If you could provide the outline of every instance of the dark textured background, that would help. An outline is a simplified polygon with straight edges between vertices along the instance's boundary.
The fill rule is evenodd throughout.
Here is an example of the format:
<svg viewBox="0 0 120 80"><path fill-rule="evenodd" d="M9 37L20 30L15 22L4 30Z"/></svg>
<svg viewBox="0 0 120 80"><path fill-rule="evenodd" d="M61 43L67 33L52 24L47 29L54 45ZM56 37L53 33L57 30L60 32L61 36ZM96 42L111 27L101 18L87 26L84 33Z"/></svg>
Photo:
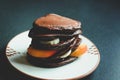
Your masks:
<svg viewBox="0 0 120 80"><path fill-rule="evenodd" d="M120 29L120 2L116 0L111 0L113 1L107 0L0 0L0 80L34 80L34 79L24 75L15 70L8 62L4 54L5 48L9 40L13 37L21 32L22 32L31 28L32 27L32 23L35 19L48 13L54 13L69 17L75 19L79 20L83 23L82 24L83 35L87 37L93 42L95 43L99 50L101 55L101 59L99 67L90 75L80 80L119 80L120 78Z"/></svg>

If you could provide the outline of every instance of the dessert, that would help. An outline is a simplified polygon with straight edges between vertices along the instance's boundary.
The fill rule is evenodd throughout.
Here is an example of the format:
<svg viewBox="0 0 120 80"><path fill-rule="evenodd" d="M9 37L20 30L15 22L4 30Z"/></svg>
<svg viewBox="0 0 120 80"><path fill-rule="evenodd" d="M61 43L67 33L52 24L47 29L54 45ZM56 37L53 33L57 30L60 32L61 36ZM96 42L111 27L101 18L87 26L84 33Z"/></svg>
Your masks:
<svg viewBox="0 0 120 80"><path fill-rule="evenodd" d="M81 40L79 37L80 34L82 33L81 28L81 23L79 21L75 20L65 17L55 14L48 14L44 16L37 19L33 22L33 26L28 35L32 40L30 46L28 47L27 54L27 58L28 62L29 62L34 65L42 67L57 67L62 66L66 64L70 63L74 61L83 54L87 50L87 46L84 44L80 44Z"/></svg>

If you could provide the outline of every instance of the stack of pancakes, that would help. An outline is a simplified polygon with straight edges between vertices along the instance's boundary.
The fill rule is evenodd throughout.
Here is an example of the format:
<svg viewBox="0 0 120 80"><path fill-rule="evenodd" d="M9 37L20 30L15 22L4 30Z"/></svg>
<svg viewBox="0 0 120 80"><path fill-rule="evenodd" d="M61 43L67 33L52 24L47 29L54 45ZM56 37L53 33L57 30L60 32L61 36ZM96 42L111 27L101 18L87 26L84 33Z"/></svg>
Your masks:
<svg viewBox="0 0 120 80"><path fill-rule="evenodd" d="M80 44L81 38L80 40L79 36L81 33L81 23L78 21L65 17L55 14L48 14L44 16L37 19L33 22L33 27L30 31L28 36L32 38L32 40L27 52L27 60L32 64L37 66L46 67L56 67L64 65L72 62L78 58L80 56L75 56L71 55L78 47Z"/></svg>

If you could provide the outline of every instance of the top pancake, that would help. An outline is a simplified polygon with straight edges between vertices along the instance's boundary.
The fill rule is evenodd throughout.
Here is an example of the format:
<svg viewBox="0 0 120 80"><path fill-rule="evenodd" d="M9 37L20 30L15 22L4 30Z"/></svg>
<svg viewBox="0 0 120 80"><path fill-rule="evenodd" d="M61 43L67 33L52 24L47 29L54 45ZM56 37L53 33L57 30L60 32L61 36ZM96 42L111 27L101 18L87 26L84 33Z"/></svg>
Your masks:
<svg viewBox="0 0 120 80"><path fill-rule="evenodd" d="M69 30L80 29L81 27L81 23L78 21L65 17L55 14L48 14L44 16L39 18L34 21L33 26L34 27L46 28L50 30Z"/></svg>

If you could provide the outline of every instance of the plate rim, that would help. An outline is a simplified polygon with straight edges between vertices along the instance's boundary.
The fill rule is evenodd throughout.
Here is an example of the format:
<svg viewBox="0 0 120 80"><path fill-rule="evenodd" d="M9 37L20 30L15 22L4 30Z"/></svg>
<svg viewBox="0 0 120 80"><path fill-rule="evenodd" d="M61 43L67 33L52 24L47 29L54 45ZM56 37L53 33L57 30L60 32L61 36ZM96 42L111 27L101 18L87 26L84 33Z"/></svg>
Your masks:
<svg viewBox="0 0 120 80"><path fill-rule="evenodd" d="M99 50L93 42L89 39L83 35L80 35L85 38L90 42L97 48L98 52L98 59L94 67L94 68L91 69L91 70L84 74L76 77L66 79L69 80L76 79L80 79L85 77L89 75L94 72L99 65L100 63L100 59L101 61L100 56L100 51ZM13 68L14 68L19 72L27 76L38 79L48 79L46 78L42 78L28 74L23 71L22 71L18 69L13 65L9 59L8 55L6 54L7 48L8 46L9 48L9 44L13 39L14 41L14 38L21 34L22 34L29 31L30 30L25 30L27 31L24 31L20 33L19 33L11 38L7 44L6 48L5 49L5 54L7 58L9 63L10 63Z"/></svg>

